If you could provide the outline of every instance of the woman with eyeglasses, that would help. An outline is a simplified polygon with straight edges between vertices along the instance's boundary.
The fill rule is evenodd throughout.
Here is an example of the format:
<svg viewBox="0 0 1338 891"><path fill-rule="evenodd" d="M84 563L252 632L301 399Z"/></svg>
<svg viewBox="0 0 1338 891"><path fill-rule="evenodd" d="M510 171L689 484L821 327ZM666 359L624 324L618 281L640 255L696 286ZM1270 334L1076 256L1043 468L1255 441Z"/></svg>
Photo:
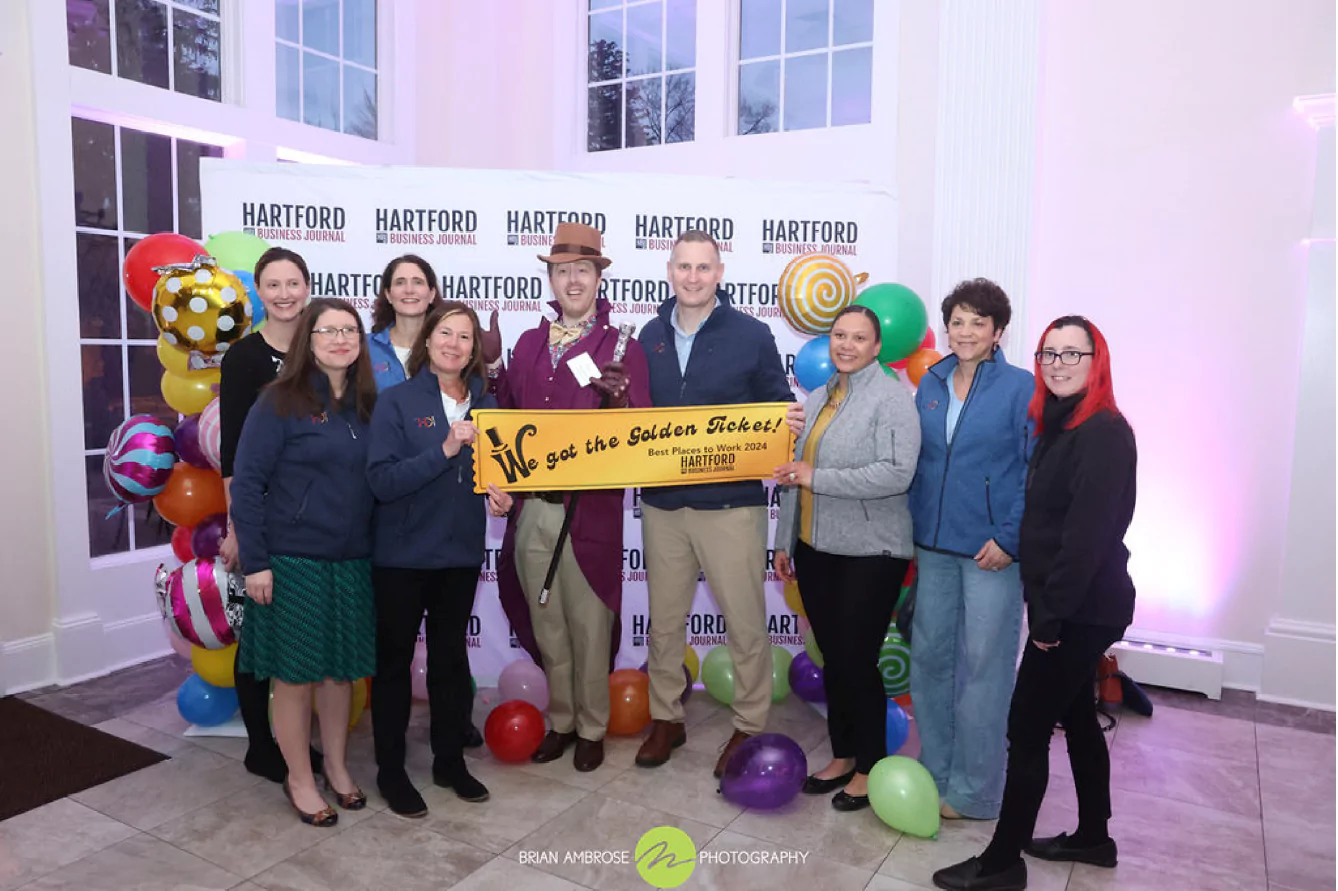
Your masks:
<svg viewBox="0 0 1338 891"><path fill-rule="evenodd" d="M232 515L248 597L238 662L244 671L273 680L273 725L286 764L285 795L304 823L322 827L334 826L338 817L316 788L309 752L313 692L319 711L326 786L344 810L363 809L367 800L348 773L346 755L353 682L375 672L375 618L371 582L373 496L365 475L369 424L376 399L375 384L363 344L363 325L351 304L341 299L317 298L302 312L281 374L263 393L248 415L238 447L231 487Z"/></svg>
<svg viewBox="0 0 1338 891"><path fill-rule="evenodd" d="M1123 541L1135 508L1137 451L1133 430L1117 408L1112 386L1109 349L1099 329L1085 318L1067 315L1050 323L1035 354L1037 383L1029 411L1036 430L1036 443L1029 467L1020 541L1020 559L1029 620L1029 638L1017 677L1008 722L1009 755L1003 801L993 838L983 854L934 873L937 888L1002 891L1026 889L1027 871L1021 852L1043 860L1075 862L1114 868L1118 851L1107 830L1110 816L1109 755L1098 720L1093 691L1100 657L1123 635L1133 616L1136 592L1127 567L1129 553ZM1056 723L1064 727L1078 802L1077 831L1046 838L1031 837L1048 782L1050 740Z"/></svg>
<svg viewBox="0 0 1338 891"><path fill-rule="evenodd" d="M839 811L855 811L868 806L868 773L886 754L886 699L877 660L913 550L907 492L915 473L921 433L909 392L886 374L877 360L881 340L878 316L863 306L849 306L838 315L830 334L830 357L836 372L825 386L810 395L803 412L808 421L794 448L798 459L776 468L775 481L783 490L774 541L776 572L786 580L797 580L803 604L825 662L824 680L833 761L805 780L802 792L817 795L839 790L830 803Z"/></svg>
<svg viewBox="0 0 1338 891"><path fill-rule="evenodd" d="M962 282L941 302L950 355L932 366L920 381L915 398L921 426L921 451L910 499L916 547L918 581L911 624L911 695L921 742L921 761L936 782L943 818L995 819L1001 802L1004 782L1007 705L1013 686L1023 610L1022 587L1017 562L1026 470L1031 440L1026 412L1036 383L1029 372L1009 365L999 345L1012 313L1007 295L996 283L980 278Z"/></svg>

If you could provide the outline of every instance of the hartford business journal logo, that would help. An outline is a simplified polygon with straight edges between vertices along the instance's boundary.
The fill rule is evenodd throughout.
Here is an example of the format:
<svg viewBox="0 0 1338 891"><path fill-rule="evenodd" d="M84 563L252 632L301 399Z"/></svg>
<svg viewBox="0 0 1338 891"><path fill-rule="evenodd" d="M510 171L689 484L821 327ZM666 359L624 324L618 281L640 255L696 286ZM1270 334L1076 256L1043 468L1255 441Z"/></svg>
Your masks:
<svg viewBox="0 0 1338 891"><path fill-rule="evenodd" d="M766 219L762 221L761 246L763 254L801 255L820 252L838 256L858 256L859 224L851 221Z"/></svg>

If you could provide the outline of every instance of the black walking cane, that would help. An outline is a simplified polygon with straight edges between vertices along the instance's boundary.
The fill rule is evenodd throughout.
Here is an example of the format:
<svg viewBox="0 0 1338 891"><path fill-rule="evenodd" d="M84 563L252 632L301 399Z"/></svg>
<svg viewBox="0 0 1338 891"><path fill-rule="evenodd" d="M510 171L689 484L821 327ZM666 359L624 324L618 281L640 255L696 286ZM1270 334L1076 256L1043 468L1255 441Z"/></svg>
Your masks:
<svg viewBox="0 0 1338 891"><path fill-rule="evenodd" d="M542 607L546 607L561 557L561 553L569 535L580 492L574 491L567 503L563 521L557 539L555 549L549 564L542 589L538 598L538 604ZM621 362L624 356L635 326L628 324L619 325L619 334L613 355L612 362ZM602 399L603 407L607 407L608 397L606 394Z"/></svg>

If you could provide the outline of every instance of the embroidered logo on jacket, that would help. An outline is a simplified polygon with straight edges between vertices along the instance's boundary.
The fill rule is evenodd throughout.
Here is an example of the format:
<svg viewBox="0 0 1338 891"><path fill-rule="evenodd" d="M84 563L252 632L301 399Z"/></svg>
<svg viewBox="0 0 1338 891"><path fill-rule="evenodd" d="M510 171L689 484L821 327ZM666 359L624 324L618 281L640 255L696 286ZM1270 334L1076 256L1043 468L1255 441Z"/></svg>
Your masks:
<svg viewBox="0 0 1338 891"><path fill-rule="evenodd" d="M417 425L420 429L425 428L431 428L435 427L436 421L435 416L428 416L414 419Z"/></svg>

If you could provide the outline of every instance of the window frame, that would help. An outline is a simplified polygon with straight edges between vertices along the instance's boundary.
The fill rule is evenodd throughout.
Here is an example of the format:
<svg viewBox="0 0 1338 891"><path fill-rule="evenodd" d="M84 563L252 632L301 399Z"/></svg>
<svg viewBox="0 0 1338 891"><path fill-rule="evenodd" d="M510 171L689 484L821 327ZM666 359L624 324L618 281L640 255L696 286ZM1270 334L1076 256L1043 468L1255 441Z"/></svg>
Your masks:
<svg viewBox="0 0 1338 891"><path fill-rule="evenodd" d="M107 0L110 56L110 70L107 74L111 77L173 94L216 104L229 103L228 79L225 75L228 57L236 50L227 46L223 36L226 29L226 12L231 0L220 0L220 11L217 15L194 8L178 0L147 0L167 9L167 28L166 26L168 86L164 88L151 85L122 76L119 71L119 62L116 0ZM192 15L219 23L219 98L211 99L180 91L176 87L175 32L174 23L177 12ZM98 74L103 73L71 63L68 67ZM65 9L65 3L61 2L63 13Z"/></svg>
<svg viewBox="0 0 1338 891"><path fill-rule="evenodd" d="M347 0L338 0L339 39L340 55L336 56L308 47L303 42L304 18L300 1L298 8L298 41L294 42L278 35L276 26L273 38L276 54L279 46L296 49L298 61L299 118L295 120L281 116L278 111L278 76L276 71L274 78L275 118L330 132L375 142L381 142L384 129L382 113L383 89L382 61L388 57L382 37L385 30L383 16L389 0L375 0L376 37L375 41L376 67L372 68L344 58L344 5ZM338 77L338 97L337 101L339 128L333 129L306 122L303 95L305 76L303 61L305 52L335 63ZM345 120L344 93L344 66L350 66L373 76L376 84L377 134L374 138L351 133L344 129ZM272 3L276 0L265 0Z"/></svg>

